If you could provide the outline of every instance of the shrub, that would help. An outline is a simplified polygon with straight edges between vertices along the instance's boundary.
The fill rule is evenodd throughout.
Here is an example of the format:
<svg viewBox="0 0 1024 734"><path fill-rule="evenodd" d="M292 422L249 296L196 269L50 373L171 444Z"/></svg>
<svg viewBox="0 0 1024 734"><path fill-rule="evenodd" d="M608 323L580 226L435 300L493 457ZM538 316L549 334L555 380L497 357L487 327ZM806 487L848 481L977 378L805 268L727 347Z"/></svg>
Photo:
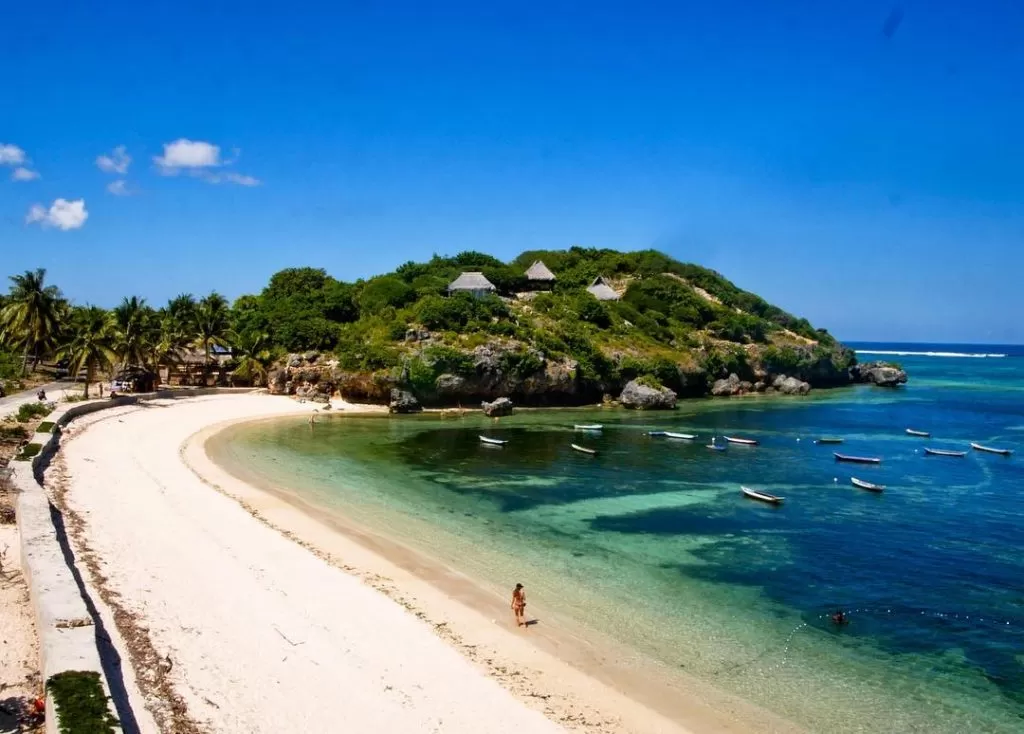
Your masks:
<svg viewBox="0 0 1024 734"><path fill-rule="evenodd" d="M28 432L24 426L16 425L0 425L0 442L19 442L28 439Z"/></svg>
<svg viewBox="0 0 1024 734"><path fill-rule="evenodd" d="M635 381L639 384L653 389L660 390L664 387L660 381L652 375L648 374L638 377Z"/></svg>
<svg viewBox="0 0 1024 734"><path fill-rule="evenodd" d="M52 404L39 402L24 403L20 406L16 414L16 418L18 422L23 423L27 422L36 417L42 417L47 415L51 412L53 408Z"/></svg>
<svg viewBox="0 0 1024 734"><path fill-rule="evenodd" d="M103 688L99 673L86 671L65 671L50 677L46 685L47 692L52 698L58 714L61 734L114 734L118 721L110 711L107 697Z"/></svg>

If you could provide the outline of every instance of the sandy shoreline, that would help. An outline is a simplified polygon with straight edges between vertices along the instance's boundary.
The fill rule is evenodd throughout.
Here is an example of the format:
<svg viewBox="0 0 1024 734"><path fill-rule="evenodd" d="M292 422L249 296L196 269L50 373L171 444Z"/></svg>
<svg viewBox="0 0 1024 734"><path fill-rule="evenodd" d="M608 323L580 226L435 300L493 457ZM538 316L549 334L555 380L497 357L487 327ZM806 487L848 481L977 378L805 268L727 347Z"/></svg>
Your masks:
<svg viewBox="0 0 1024 734"><path fill-rule="evenodd" d="M314 409L286 399L252 395L201 398L120 409L74 422L62 453L67 472L66 507L82 521L80 543L95 561L94 580L146 639L148 655L131 656L136 666L158 666L163 685L149 685L147 704L165 731L253 732L334 731L342 721L348 731L547 732L561 729L610 732L711 732L788 731L794 728L743 703L696 686L693 691L671 690L652 680L644 696L635 696L607 664L615 649L586 650L586 643L555 629L528 637L507 624L505 604L456 572L334 518L328 522L313 509L250 485L215 465L206 454L204 440L230 423ZM165 698L175 698L187 711L180 726L168 728Z"/></svg>

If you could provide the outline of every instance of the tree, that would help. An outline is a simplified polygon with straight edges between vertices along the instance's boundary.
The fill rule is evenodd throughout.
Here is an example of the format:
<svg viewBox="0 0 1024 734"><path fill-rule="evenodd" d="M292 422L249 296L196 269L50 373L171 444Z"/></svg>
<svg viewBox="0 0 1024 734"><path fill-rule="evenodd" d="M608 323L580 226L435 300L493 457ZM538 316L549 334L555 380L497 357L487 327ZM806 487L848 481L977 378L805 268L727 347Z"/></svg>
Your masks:
<svg viewBox="0 0 1024 734"><path fill-rule="evenodd" d="M270 358L270 352L267 347L268 337L265 333L251 331L240 333L231 333L231 340L236 366L231 375L248 382L254 386L261 386L265 384L268 372L267 368Z"/></svg>
<svg viewBox="0 0 1024 734"><path fill-rule="evenodd" d="M109 368L118 357L114 347L114 336L112 332L110 318L104 309L94 306L89 306L73 310L71 318L71 339L58 351L59 357L69 359L69 374L78 375L84 366L86 370L84 397L88 398L90 384L95 381L97 369Z"/></svg>
<svg viewBox="0 0 1024 734"><path fill-rule="evenodd" d="M64 302L60 290L55 286L45 286L46 270L41 268L34 271L27 271L21 275L9 276L12 283L6 304L0 312L0 333L7 342L23 349L23 374L27 374L29 353L33 356L32 369L36 367L43 353L53 348L59 331L59 323Z"/></svg>
<svg viewBox="0 0 1024 734"><path fill-rule="evenodd" d="M124 298L121 304L114 309L112 313L115 341L115 350L123 367L135 365L144 367L152 361L155 343L157 335L155 327L155 315L152 309L146 305L145 299L133 296Z"/></svg>
<svg viewBox="0 0 1024 734"><path fill-rule="evenodd" d="M207 296L200 300L196 309L197 342L202 346L205 355L204 368L204 383L208 381L212 346L223 346L230 327L230 311L228 302L223 296L214 291Z"/></svg>

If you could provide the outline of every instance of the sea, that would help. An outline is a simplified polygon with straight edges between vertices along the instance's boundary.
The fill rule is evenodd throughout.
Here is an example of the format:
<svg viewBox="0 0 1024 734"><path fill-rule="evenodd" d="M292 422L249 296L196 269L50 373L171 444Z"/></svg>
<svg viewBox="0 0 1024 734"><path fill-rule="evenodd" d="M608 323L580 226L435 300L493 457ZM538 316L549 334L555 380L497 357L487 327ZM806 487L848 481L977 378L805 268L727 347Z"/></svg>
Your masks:
<svg viewBox="0 0 1024 734"><path fill-rule="evenodd" d="M666 675L692 676L815 732L1024 732L1024 346L853 343L861 361L898 361L911 379L897 390L864 386L814 391L804 398L758 397L685 401L672 413L637 413L611 408L522 411L497 421L478 416L333 417L311 429L305 420L288 418L233 427L215 437L207 449L219 463L295 493L324 512L335 512L451 566L486 587L507 591L516 582L526 583L533 605L655 663ZM706 445L727 435L756 439L759 445L711 452ZM775 507L742 496L742 485L786 498ZM882 459L878 466L837 463L833 451ZM971 441L1014 451L1009 457L970 450ZM853 488L851 476L886 486L880 494ZM697 434L692 442L648 435L665 430ZM968 452L962 457L926 455L925 447ZM577 431L575 424L601 423L600 432ZM843 438L840 446L815 444L819 437ZM508 441L501 447L484 445L479 435ZM843 609L848 623L836 626L830 615ZM572 443L597 450L596 456L573 451ZM906 434L908 428L932 434L927 439Z"/></svg>

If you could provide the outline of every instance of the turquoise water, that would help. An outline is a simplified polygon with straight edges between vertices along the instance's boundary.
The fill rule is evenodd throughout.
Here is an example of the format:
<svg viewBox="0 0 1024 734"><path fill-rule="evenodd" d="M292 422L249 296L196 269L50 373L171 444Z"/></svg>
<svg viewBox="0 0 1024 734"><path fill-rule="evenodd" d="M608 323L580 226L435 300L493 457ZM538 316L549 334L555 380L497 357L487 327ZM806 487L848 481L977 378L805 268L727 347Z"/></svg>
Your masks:
<svg viewBox="0 0 1024 734"><path fill-rule="evenodd" d="M457 567L502 593L517 580L527 583L533 601L563 620L612 636L668 671L683 671L764 706L816 732L1018 732L1024 730L1024 406L1024 356L985 347L1007 358L896 356L911 373L911 384L898 392L864 387L817 393L809 399L691 401L669 416L608 410L524 412L495 423L479 417L333 418L310 429L303 420L283 420L235 428L218 439L213 452L330 510L337 510ZM965 458L925 457L923 447L967 449L969 440L1016 450L1012 458L970 452ZM713 453L703 447L711 435L753 436L762 445ZM784 506L771 507L741 497L741 483L787 497ZM880 467L836 464L834 450L884 458ZM648 437L653 428L701 434L695 443ZM851 488L851 475L888 486L881 496ZM836 629L827 618L836 607L847 610L851 624ZM573 423L604 423L601 434L575 433ZM843 436L842 447L814 445L815 436ZM499 449L480 444L479 433L510 441ZM599 450L594 458L570 450L573 441ZM906 427L933 432L932 440L905 436Z"/></svg>

